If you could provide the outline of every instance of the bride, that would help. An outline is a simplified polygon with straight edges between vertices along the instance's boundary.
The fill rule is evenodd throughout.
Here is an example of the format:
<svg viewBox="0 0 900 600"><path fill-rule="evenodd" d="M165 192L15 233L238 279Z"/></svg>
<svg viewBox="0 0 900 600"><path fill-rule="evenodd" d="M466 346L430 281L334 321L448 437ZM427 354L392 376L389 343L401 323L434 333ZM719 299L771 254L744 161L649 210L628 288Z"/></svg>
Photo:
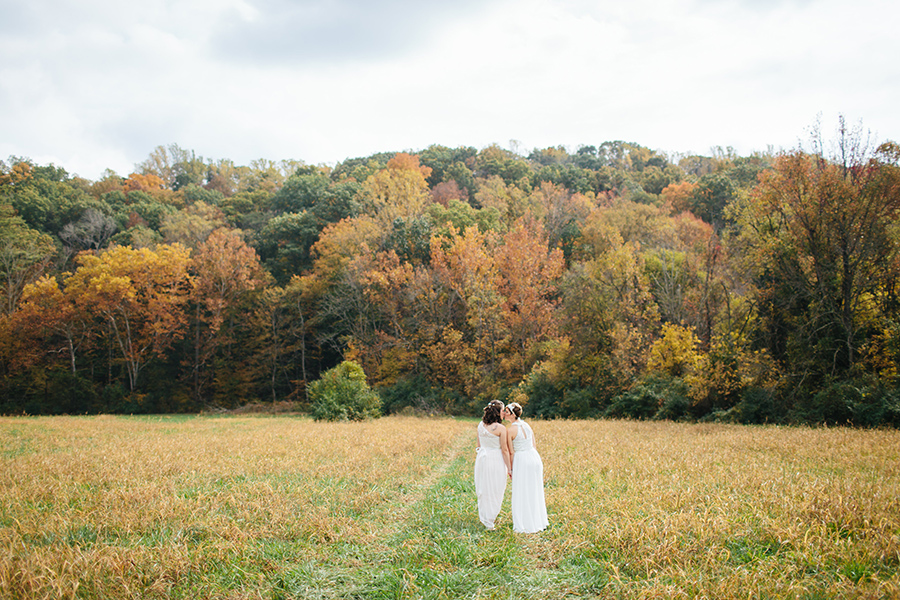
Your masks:
<svg viewBox="0 0 900 600"><path fill-rule="evenodd" d="M507 430L502 423L503 403L495 399L485 407L483 417L477 428L477 442L474 478L480 520L488 530L494 529L494 522L500 511L507 484L507 478L511 471L511 463L507 438Z"/></svg>
<svg viewBox="0 0 900 600"><path fill-rule="evenodd" d="M511 403L503 410L503 416L509 420L508 441L512 463L512 478L511 509L514 531L518 533L534 533L545 529L548 525L543 484L543 466L541 458L536 449L533 432L530 426L521 420L522 408L518 403Z"/></svg>

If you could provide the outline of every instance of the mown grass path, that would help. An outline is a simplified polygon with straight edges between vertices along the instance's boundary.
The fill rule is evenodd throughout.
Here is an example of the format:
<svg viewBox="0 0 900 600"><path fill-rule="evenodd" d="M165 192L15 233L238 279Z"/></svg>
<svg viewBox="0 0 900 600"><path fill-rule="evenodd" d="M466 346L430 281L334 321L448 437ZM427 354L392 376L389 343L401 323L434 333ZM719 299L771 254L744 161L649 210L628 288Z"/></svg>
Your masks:
<svg viewBox="0 0 900 600"><path fill-rule="evenodd" d="M292 417L107 417L0 419L0 598L357 598L900 598L900 432L604 421L533 422L544 464L550 528L536 535L512 534L508 496L495 531L486 531L477 519L473 479L475 420L392 418L363 423L328 424Z"/></svg>

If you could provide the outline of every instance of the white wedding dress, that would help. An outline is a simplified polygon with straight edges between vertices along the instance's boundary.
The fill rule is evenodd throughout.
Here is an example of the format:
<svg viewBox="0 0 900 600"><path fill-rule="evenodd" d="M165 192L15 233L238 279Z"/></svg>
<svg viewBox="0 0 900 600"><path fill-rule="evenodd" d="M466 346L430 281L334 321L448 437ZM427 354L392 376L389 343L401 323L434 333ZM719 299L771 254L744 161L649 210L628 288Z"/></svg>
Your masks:
<svg viewBox="0 0 900 600"><path fill-rule="evenodd" d="M511 500L511 509L514 531L518 533L534 533L545 529L549 524L547 515L543 483L543 466L541 458L533 444L533 432L528 424L519 419L517 434L513 441L514 450Z"/></svg>
<svg viewBox="0 0 900 600"><path fill-rule="evenodd" d="M500 437L492 434L486 428L482 421L478 426L478 435L480 443L480 448L477 453L474 469L474 477L478 508L479 518L486 528L493 529L495 520L500 511L507 484L507 470L500 447Z"/></svg>

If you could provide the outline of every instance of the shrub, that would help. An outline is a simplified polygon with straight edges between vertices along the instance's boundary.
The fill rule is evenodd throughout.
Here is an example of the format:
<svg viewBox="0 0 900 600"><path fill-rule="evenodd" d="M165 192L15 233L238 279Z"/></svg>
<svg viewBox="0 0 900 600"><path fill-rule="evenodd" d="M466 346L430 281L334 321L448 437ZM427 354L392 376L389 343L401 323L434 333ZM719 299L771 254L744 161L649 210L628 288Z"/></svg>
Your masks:
<svg viewBox="0 0 900 600"><path fill-rule="evenodd" d="M898 417L900 417L900 403L897 389L889 389L876 381L871 381L860 387L860 395L853 400L850 404L853 425L868 427L884 425L899 426Z"/></svg>
<svg viewBox="0 0 900 600"><path fill-rule="evenodd" d="M656 420L682 420L690 418L690 413L691 405L688 396L688 385L682 380L677 378L665 383L660 389L661 397L659 409L652 417Z"/></svg>
<svg viewBox="0 0 900 600"><path fill-rule="evenodd" d="M558 409L559 415L568 418L595 418L600 416L600 411L598 407L598 394L593 388L587 387L574 387L563 390Z"/></svg>
<svg viewBox="0 0 900 600"><path fill-rule="evenodd" d="M862 399L862 394L854 381L835 381L827 384L815 393L809 393L801 395L794 407L793 419L800 422L835 425L846 425L852 423L853 415L852 407Z"/></svg>
<svg viewBox="0 0 900 600"><path fill-rule="evenodd" d="M652 375L638 381L629 391L616 397L606 410L605 415L611 417L623 417L639 419L679 419L686 416L690 405L687 396L687 387L681 378L658 375Z"/></svg>
<svg viewBox="0 0 900 600"><path fill-rule="evenodd" d="M783 416L780 412L773 392L765 388L757 387L749 387L743 391L740 402L731 410L733 420L740 423L749 424L777 423L781 421Z"/></svg>
<svg viewBox="0 0 900 600"><path fill-rule="evenodd" d="M423 414L464 414L471 413L470 400L464 395L454 390L432 385L424 376L412 376L398 379L393 385L378 388L378 394L382 399L384 412L388 414L403 412L407 412Z"/></svg>
<svg viewBox="0 0 900 600"><path fill-rule="evenodd" d="M889 426L900 427L900 388L873 377L859 377L854 379L827 382L820 388L802 390L790 408L787 421L793 423L847 425L866 427Z"/></svg>
<svg viewBox="0 0 900 600"><path fill-rule="evenodd" d="M308 388L313 418L317 420L339 421L344 420L363 420L380 416L382 403L379 395L367 385L365 373L358 363L351 361L345 361L337 366L323 373L320 379L311 383Z"/></svg>
<svg viewBox="0 0 900 600"><path fill-rule="evenodd" d="M554 384L546 368L538 363L520 384L518 390L526 397L529 411L532 416L543 418L551 418L565 415L560 414L559 402L562 397L562 393Z"/></svg>

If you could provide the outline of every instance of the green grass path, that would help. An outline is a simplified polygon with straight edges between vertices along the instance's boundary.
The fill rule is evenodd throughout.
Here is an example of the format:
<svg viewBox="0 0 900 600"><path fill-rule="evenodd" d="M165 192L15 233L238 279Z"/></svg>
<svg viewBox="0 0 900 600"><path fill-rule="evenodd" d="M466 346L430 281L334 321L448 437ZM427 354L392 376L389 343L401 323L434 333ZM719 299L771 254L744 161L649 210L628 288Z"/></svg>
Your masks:
<svg viewBox="0 0 900 600"><path fill-rule="evenodd" d="M541 558L541 537L549 533L526 536L514 534L510 528L508 491L496 530L487 532L478 520L473 481L474 444L470 431L455 439L444 456L414 491L385 504L378 515L368 516L382 525L382 539L368 542L334 544L324 560L309 560L294 565L286 558L270 575L273 598L354 598L389 599L412 598L529 598L552 597L589 591L594 581L589 577L573 588L564 568L547 569Z"/></svg>

